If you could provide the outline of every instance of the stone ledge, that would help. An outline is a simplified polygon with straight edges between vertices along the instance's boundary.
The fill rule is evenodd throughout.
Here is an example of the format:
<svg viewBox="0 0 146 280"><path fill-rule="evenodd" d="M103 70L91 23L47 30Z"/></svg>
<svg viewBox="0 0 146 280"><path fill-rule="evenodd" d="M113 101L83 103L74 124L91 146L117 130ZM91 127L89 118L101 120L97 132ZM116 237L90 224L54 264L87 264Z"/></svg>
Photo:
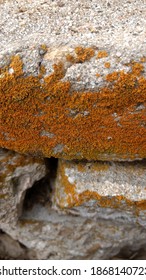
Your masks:
<svg viewBox="0 0 146 280"><path fill-rule="evenodd" d="M91 162L85 163L60 160L59 163L57 177L55 184L54 201L55 204L62 209L69 209L73 207L76 207L76 212L81 210L82 212L84 207L86 212L92 212L91 209L94 209L96 216L96 208L114 208L118 210L123 208L124 212L133 211L138 214L140 211L144 211L142 215L145 215L146 205L146 161L131 163L127 163ZM79 208L76 206L81 206Z"/></svg>

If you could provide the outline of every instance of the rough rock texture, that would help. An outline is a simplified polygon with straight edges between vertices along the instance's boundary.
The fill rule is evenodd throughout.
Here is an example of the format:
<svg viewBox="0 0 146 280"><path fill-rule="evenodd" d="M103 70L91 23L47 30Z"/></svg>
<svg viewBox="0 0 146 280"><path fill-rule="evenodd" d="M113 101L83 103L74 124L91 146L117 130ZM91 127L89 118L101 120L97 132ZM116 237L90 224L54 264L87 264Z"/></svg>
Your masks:
<svg viewBox="0 0 146 280"><path fill-rule="evenodd" d="M21 244L17 241L13 239L7 234L1 231L0 234L0 260L9 259L7 260L14 259L23 259L21 260L28 259L35 259L35 253L34 255L33 251L29 251L25 246Z"/></svg>
<svg viewBox="0 0 146 280"><path fill-rule="evenodd" d="M146 158L146 60L145 53L146 49L145 34L145 3L141 1L130 1L124 0L122 4L118 1L102 1L98 4L96 0L88 1L51 1L20 1L8 0L0 2L0 22L2 31L0 35L0 63L1 67L0 82L0 97L1 101L0 122L0 146L23 153L27 153L49 157L54 156L69 159L80 159L85 158L89 160L132 160Z"/></svg>
<svg viewBox="0 0 146 280"><path fill-rule="evenodd" d="M1 258L12 259L24 258L49 259L109 259L121 254L126 248L128 258L132 258L142 247L146 249L146 160L146 92L146 74L145 5L144 1L118 0L105 1L89 0L83 1L59 0L55 1L37 0L32 1L0 0L0 156L0 252ZM58 167L54 158L60 158Z"/></svg>
<svg viewBox="0 0 146 280"><path fill-rule="evenodd" d="M125 212L131 209L132 207L133 211L144 210L144 214L145 216L146 204L146 161L144 160L140 162L129 163L99 162L74 162L61 160L59 161L58 174L55 183L54 201L56 205L62 208L71 208L77 206L84 205L86 209L85 213L89 211L88 215L96 214L96 205L97 207L97 212L99 208L98 206L105 207L112 207L120 209L121 207ZM82 211L84 207L80 207L76 208ZM91 209L93 208L93 214Z"/></svg>
<svg viewBox="0 0 146 280"><path fill-rule="evenodd" d="M4 223L6 224L17 223L17 221L21 215L24 197L27 189L32 187L34 183L44 177L46 173L46 168L43 160L29 157L17 154L17 153L1 149L0 152L0 224Z"/></svg>
<svg viewBox="0 0 146 280"><path fill-rule="evenodd" d="M60 211L56 211L47 206L38 204L34 202L34 205L32 209L28 211L24 211L20 221L15 228L12 224L6 225L7 224L2 225L4 231L10 234L15 239L22 243L30 250L34 251L37 259L109 259L119 253L122 248L129 247L134 251L136 251L140 248L145 246L146 232L144 215L143 217L144 221L144 225L142 225L142 218L132 212L127 213L118 209L107 208L107 209L100 207L97 212L97 207L96 207L93 216L93 208L92 211L92 215L87 215L83 208L80 212L77 208L71 209L66 212Z"/></svg>
<svg viewBox="0 0 146 280"><path fill-rule="evenodd" d="M7 219L2 217L0 224L2 230L12 238L24 246L30 254L30 258L41 259L110 259L125 249L130 251L132 255L143 247L145 248L146 230L145 211L145 184L146 168L145 161L134 163L103 163L95 162L79 163L60 160L57 170L57 177L52 177L45 186L47 190L50 184L53 191L48 199L46 199L46 192L42 190L44 182L40 180L26 193L20 217L9 220L11 207L6 200L7 214ZM54 168L51 160L48 160L50 164ZM12 200L10 193L10 201Z"/></svg>

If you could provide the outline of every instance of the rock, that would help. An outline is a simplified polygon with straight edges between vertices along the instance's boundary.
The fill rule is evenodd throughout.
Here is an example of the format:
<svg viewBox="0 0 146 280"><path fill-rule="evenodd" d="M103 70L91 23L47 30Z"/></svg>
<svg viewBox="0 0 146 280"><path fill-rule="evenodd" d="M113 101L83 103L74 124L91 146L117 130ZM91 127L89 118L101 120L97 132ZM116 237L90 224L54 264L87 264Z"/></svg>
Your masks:
<svg viewBox="0 0 146 280"><path fill-rule="evenodd" d="M146 67L145 22L145 5L142 0L131 1L125 0L121 2L116 0L106 1L78 1L74 2L70 0L54 1L29 1L1 0L0 5L0 24L2 32L0 34L0 231L0 253L3 258L22 259L103 259L120 258L120 254L127 248L127 257L132 259L134 254L146 245L146 223L145 219L146 207ZM58 168L54 158L59 158Z"/></svg>
<svg viewBox="0 0 146 280"><path fill-rule="evenodd" d="M0 232L0 260L5 260L16 259L14 260L19 259L20 261L20 259L24 260L25 259L33 259L35 258L35 254L34 253L30 251L17 241L12 239L11 237L3 232Z"/></svg>
<svg viewBox="0 0 146 280"><path fill-rule="evenodd" d="M46 173L46 168L43 160L22 155L16 153L8 150L1 149L0 152L0 216L1 226L3 223L6 224L16 223L21 215L23 205L23 201L25 196L26 190L32 187L34 183L44 177Z"/></svg>
<svg viewBox="0 0 146 280"><path fill-rule="evenodd" d="M11 224L3 225L3 230L24 245L29 251L33 251L36 256L36 259L79 259L109 259L118 254L122 250L127 247L132 251L136 251L145 246L146 232L145 223L144 221L144 226L139 223L139 217L131 212L128 213L113 209L100 208L98 212L91 217L91 215L86 215L85 211L78 211L77 207L74 209L70 209L70 212L56 211L47 206L38 204L34 202L34 206L31 210L24 212L16 227Z"/></svg>
<svg viewBox="0 0 146 280"><path fill-rule="evenodd" d="M67 159L108 160L132 160L146 158L146 60L145 53L146 49L145 42L145 6L142 0L133 3L126 0L122 4L118 1L102 1L98 4L95 0L89 1L74 2L64 0L60 6L59 2L29 1L14 2L14 0L1 1L0 17L1 31L0 38L0 79L1 83L0 92L1 105L0 116L0 146L22 153L48 157L52 156Z"/></svg>
<svg viewBox="0 0 146 280"><path fill-rule="evenodd" d="M76 211L80 212L86 216L91 216L97 215L97 211L104 213L104 208L113 208L116 214L119 209L124 210L125 213L131 211L134 213L143 213L143 217L144 219L146 208L146 161L144 160L140 162L129 163L125 162L124 163L104 162L75 162L60 160L59 163L57 177L55 184L54 203L62 209L75 207Z"/></svg>
<svg viewBox="0 0 146 280"><path fill-rule="evenodd" d="M57 177L52 179L50 178L53 189L50 199L52 203L46 200L46 195L44 191L44 202L40 201L36 199L33 190L33 203L30 208L23 207L21 214L16 224L14 220L8 223L2 220L1 225L2 230L12 238L25 246L29 252L33 252L36 259L110 259L117 255L122 254L124 248L128 248L128 258L143 247L145 248L146 230L145 211L146 213L145 200L145 184L146 168L145 161L131 163L73 162L60 160L57 171ZM41 193L42 186L37 184L35 190Z"/></svg>

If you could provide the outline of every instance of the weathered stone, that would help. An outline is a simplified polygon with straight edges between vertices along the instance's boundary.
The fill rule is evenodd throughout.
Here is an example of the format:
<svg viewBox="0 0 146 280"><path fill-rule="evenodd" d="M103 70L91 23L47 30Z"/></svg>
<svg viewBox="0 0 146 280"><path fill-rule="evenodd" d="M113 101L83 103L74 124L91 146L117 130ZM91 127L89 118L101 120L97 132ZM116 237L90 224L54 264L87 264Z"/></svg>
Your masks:
<svg viewBox="0 0 146 280"><path fill-rule="evenodd" d="M143 215L144 223L144 227L141 223L142 219L131 212L128 213L111 209L101 208L91 219L91 216L85 214L84 210L79 212L77 208L71 209L66 213L62 211L56 211L47 206L34 203L34 206L31 210L24 212L17 226L10 224L1 224L3 230L11 235L11 237L17 240L28 248L28 250L33 251L37 259L109 259L118 254L125 247L131 248L132 251L136 251L140 248L145 246L146 232L145 218Z"/></svg>
<svg viewBox="0 0 146 280"><path fill-rule="evenodd" d="M146 161L144 160L140 162L129 163L99 162L75 162L60 160L59 162L57 178L55 184L54 200L55 204L61 208L71 208L77 206L82 206L80 207L75 207L76 211L83 212L84 210L84 215L96 215L96 210L104 212L104 208L115 208L115 213L121 209L126 213L128 210L138 214L138 212L142 211L145 217L146 205Z"/></svg>
<svg viewBox="0 0 146 280"><path fill-rule="evenodd" d="M33 252L36 259L109 259L116 255L127 246L133 252L134 252L145 246L146 232L146 224L145 215L146 211L145 202L146 197L145 190L146 186L145 184L146 168L145 161L133 163L105 163L97 162L79 163L60 160L57 172L57 178L51 181L52 187L54 187L51 200L52 204L44 197L43 203L33 196L34 200L31 207L23 207L21 214L16 224L14 219L8 222L4 219L1 220L1 229L15 240L17 240L27 248L29 252ZM36 186L40 191L40 196L42 186L38 185ZM7 211L10 209L8 204Z"/></svg>
<svg viewBox="0 0 146 280"><path fill-rule="evenodd" d="M0 97L1 101L0 118L0 146L20 152L49 157L53 156L69 159L132 160L146 158L146 60L145 53L146 49L145 40L145 5L142 0L131 2L124 0L121 6L120 1L111 0L109 5L105 0L98 3L94 0L75 2L64 0L60 8L59 2L29 1L21 1L7 0L0 3L0 22L2 31L0 35L0 63L1 67L0 80Z"/></svg>
<svg viewBox="0 0 146 280"><path fill-rule="evenodd" d="M9 260L12 259L23 259L21 260L28 259L35 259L36 257L33 251L30 251L22 245L17 241L13 239L7 234L3 233L5 232L0 232L0 260L5 259Z"/></svg>
<svg viewBox="0 0 146 280"><path fill-rule="evenodd" d="M0 152L0 223L16 223L21 215L22 208L25 195L27 189L32 187L33 183L44 177L46 173L46 168L43 160L30 157L18 154L14 152L1 149Z"/></svg>
<svg viewBox="0 0 146 280"><path fill-rule="evenodd" d="M74 1L69 0L55 1L29 1L1 0L0 5L0 24L2 32L0 34L0 147L20 152L22 154L0 149L0 220L0 254L7 258L8 248L10 258L23 258L50 259L110 259L128 246L129 250L136 251L146 246L146 182L146 144L146 59L145 28L145 5L142 0L131 1L125 0L121 4L119 0L103 1ZM50 172L48 182L43 178L46 174L46 168L43 159L30 158L30 155L60 158L56 177ZM143 161L130 163L117 163L116 161L133 161L139 159ZM93 160L111 160L116 162L93 162ZM85 160L84 162L66 161L65 159Z"/></svg>

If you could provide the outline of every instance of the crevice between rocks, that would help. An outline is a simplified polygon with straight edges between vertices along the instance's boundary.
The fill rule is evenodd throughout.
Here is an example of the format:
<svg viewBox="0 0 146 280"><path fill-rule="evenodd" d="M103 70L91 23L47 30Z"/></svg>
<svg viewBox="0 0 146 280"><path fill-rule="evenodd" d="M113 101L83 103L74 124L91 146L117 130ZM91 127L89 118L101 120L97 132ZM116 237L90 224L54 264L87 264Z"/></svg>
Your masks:
<svg viewBox="0 0 146 280"><path fill-rule="evenodd" d="M43 206L51 207L52 205L52 200L51 200L53 189L53 183L56 177L57 172L58 160L59 159L53 158L49 158L51 159L45 158L44 160L46 167L46 173L45 177L42 178L34 183L32 187L27 190L26 191L25 196L23 202L22 208L22 212L20 217L19 219L20 221L26 211L28 211L32 209L34 205L39 204L40 204Z"/></svg>

